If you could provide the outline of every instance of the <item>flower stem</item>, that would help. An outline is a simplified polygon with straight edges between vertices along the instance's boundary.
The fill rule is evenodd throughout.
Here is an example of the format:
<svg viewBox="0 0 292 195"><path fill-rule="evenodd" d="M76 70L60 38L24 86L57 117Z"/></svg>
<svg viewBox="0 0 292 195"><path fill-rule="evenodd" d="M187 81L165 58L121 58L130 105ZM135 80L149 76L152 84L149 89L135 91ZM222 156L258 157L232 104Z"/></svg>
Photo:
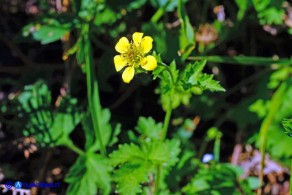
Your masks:
<svg viewBox="0 0 292 195"><path fill-rule="evenodd" d="M168 108L167 108L163 126L161 140L163 142L165 140L167 133L170 121L172 111L171 96L170 94L168 97ZM155 194L158 195L160 190L161 176L162 169L162 165L157 165L157 172L155 186Z"/></svg>
<svg viewBox="0 0 292 195"><path fill-rule="evenodd" d="M88 102L91 116L94 130L96 139L99 141L97 143L97 140L91 149L91 150L95 150L97 145L99 147L102 155L105 156L106 154L106 150L102 139L100 118L101 114L101 108L99 94L98 84L97 79L95 73L95 67L93 61L92 50L90 40L89 22L83 26L82 32L84 44L85 61L86 69L87 88Z"/></svg>
<svg viewBox="0 0 292 195"><path fill-rule="evenodd" d="M159 195L161 178L162 166L161 165L157 165L157 171L156 169L157 172L155 184L155 193L153 194L158 195Z"/></svg>
<svg viewBox="0 0 292 195"><path fill-rule="evenodd" d="M172 110L171 100L171 96L169 94L169 100L168 100L169 102L168 107L166 111L166 115L165 115L163 127L162 131L162 135L161 138L163 142L165 138L166 137L170 121Z"/></svg>

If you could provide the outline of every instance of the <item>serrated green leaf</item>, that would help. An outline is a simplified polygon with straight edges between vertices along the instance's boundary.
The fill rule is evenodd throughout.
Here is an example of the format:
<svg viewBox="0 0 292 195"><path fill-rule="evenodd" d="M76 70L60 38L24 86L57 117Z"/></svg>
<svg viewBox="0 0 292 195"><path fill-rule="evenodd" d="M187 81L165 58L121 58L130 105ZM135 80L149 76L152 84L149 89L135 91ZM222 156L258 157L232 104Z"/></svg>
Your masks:
<svg viewBox="0 0 292 195"><path fill-rule="evenodd" d="M79 156L79 157L71 168L65 179L66 182L70 184L67 190L67 194L71 195L80 194L96 194L98 189L102 190L103 194L109 194L111 189L110 182L111 181L109 173L112 169L106 159L98 155L99 154L90 153L85 156Z"/></svg>
<svg viewBox="0 0 292 195"><path fill-rule="evenodd" d="M191 182L184 187L183 187L182 191L187 194L200 194L204 195L213 194L232 194L236 195L239 194L238 191L237 186L234 185L234 182L238 180L239 177L237 176L235 171L233 167L228 164L218 164L218 165L207 168L202 167L196 175L192 178Z"/></svg>
<svg viewBox="0 0 292 195"><path fill-rule="evenodd" d="M174 139L172 140L167 140L161 143L162 142L157 142L147 143L143 146L143 150L146 150L148 155L148 159L155 165L162 165L165 167L169 167L174 165L178 160L178 155L180 151L179 145L180 147L180 143L178 140Z"/></svg>
<svg viewBox="0 0 292 195"><path fill-rule="evenodd" d="M193 87L198 87L202 89L202 90L219 91L224 91L226 90L222 87L221 87L218 81L213 80L213 75L205 74L207 73L202 73L203 69L206 64L206 60L201 60L203 61L198 61L193 64L188 64L182 72L181 71L180 78L181 84L184 89L184 90L188 90L192 88Z"/></svg>
<svg viewBox="0 0 292 195"><path fill-rule="evenodd" d="M138 119L138 123L135 129L141 134L141 136L145 138L149 138L153 140L157 140L160 139L162 131L162 123L156 123L154 119L152 117L144 118L146 117L141 117Z"/></svg>
<svg viewBox="0 0 292 195"><path fill-rule="evenodd" d="M124 165L119 169L115 172L114 179L117 183L117 191L123 195L134 195L142 192L141 185L141 183L146 182L148 179L148 174L151 168L151 164L146 161L142 162L144 163L138 163L134 164L132 163L128 163Z"/></svg>
<svg viewBox="0 0 292 195"><path fill-rule="evenodd" d="M117 142L118 140L117 136L119 135L121 126L122 125L118 124L113 128L111 124L110 123L111 114L109 110L110 109L102 109L99 121L100 121L102 127L102 141L105 146L110 146ZM95 136L92 120L88 112L84 118L82 122L83 129L85 133L86 139L85 148L88 149L94 145L96 151L100 149L99 141Z"/></svg>
<svg viewBox="0 0 292 195"><path fill-rule="evenodd" d="M256 11L257 11L258 17L260 19L260 23L263 25L268 24L274 24L279 25L283 23L283 21L282 19L285 12L282 6L283 4L283 0L252 0Z"/></svg>
<svg viewBox="0 0 292 195"><path fill-rule="evenodd" d="M46 84L42 81L37 81L34 85L30 85L26 86L23 92L18 99L21 105L20 111L24 117L28 120L23 132L28 135L32 135L36 138L39 143L50 146L55 145L65 145L70 142L69 134L74 130L75 126L80 122L80 114L77 106L77 100L73 98L67 97L63 97L59 106L56 112L52 112L53 108L51 106L51 94Z"/></svg>
<svg viewBox="0 0 292 195"><path fill-rule="evenodd" d="M118 150L110 154L111 162L114 166L120 165L118 170L115 172L114 176L115 180L118 184L117 188L120 193L125 194L135 194L141 192L141 183L147 181L147 176L155 170L153 169L159 165L163 165L165 169L170 167L174 165L178 160L178 155L180 151L179 145L179 141L175 140L166 140L168 141L161 142L157 141L153 142L142 142L141 148L133 144L128 145L128 144L121 145Z"/></svg>
<svg viewBox="0 0 292 195"><path fill-rule="evenodd" d="M222 92L227 91L221 86L220 86L219 82L214 80L213 79L213 75L203 74L201 74L198 80L199 80L199 87L200 85L203 90L217 91L221 91Z"/></svg>
<svg viewBox="0 0 292 195"><path fill-rule="evenodd" d="M193 64L189 64L185 67L180 76L181 77L181 81L183 84L184 89L187 90L194 86L194 85L198 85L198 78L201 73L203 69L206 64L206 61L204 60L200 61L198 61Z"/></svg>
<svg viewBox="0 0 292 195"><path fill-rule="evenodd" d="M292 137L292 119L284 119L282 122L282 124L285 130L284 132L289 136Z"/></svg>
<svg viewBox="0 0 292 195"><path fill-rule="evenodd" d="M158 65L156 69L153 71L152 70L153 79L156 79L165 69L165 67L163 66Z"/></svg>
<svg viewBox="0 0 292 195"><path fill-rule="evenodd" d="M130 161L131 162L143 161L148 156L145 156L145 154L137 145L133 144L122 144L124 145L119 145L119 149L110 154L110 161L114 166L125 163Z"/></svg>

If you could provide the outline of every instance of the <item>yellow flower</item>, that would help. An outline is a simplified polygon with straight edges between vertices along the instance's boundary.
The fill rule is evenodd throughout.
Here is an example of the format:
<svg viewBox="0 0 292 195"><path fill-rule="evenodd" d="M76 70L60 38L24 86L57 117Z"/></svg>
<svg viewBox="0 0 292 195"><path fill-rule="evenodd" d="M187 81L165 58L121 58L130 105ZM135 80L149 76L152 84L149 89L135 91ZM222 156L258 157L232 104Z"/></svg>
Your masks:
<svg viewBox="0 0 292 195"><path fill-rule="evenodd" d="M147 36L143 37L143 33L137 32L135 32L132 36L133 41L129 42L129 40L125 37L120 38L118 42L115 47L116 51L120 53L120 55L115 55L114 60L115 68L117 72L125 68L123 74L122 73L122 78L125 83L129 83L133 78L135 73L135 69L139 68L140 66L144 69L148 71L154 70L157 66L157 62L155 57L151 55L147 55L145 54L149 53L152 48L152 44L153 40L150 36Z"/></svg>

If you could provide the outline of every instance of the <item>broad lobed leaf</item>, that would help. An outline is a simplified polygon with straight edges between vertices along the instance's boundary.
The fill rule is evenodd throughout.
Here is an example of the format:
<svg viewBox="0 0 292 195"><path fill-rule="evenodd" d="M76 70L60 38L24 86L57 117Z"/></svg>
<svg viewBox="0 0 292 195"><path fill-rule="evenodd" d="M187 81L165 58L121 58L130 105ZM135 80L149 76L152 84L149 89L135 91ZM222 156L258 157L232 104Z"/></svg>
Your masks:
<svg viewBox="0 0 292 195"><path fill-rule="evenodd" d="M75 163L71 168L65 179L66 182L70 184L67 190L67 194L71 195L80 194L96 194L98 189L101 189L103 193L101 194L109 194L111 189L111 185L110 184L111 178L109 173L112 169L108 162L108 160L95 153L89 153L84 156L79 156Z"/></svg>

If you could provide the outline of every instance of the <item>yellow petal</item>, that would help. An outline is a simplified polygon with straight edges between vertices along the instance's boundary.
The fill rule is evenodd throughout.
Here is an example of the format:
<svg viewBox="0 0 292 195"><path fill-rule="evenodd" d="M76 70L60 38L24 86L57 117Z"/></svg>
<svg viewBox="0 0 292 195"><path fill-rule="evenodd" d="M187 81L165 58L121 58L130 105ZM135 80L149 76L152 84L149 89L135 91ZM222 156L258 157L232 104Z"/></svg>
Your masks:
<svg viewBox="0 0 292 195"><path fill-rule="evenodd" d="M132 36L132 38L134 42L137 46L141 44L142 39L143 35L143 33L135 32Z"/></svg>
<svg viewBox="0 0 292 195"><path fill-rule="evenodd" d="M128 48L130 45L128 39L126 37L122 37L118 42L115 47L116 51L120 53L126 53L128 49Z"/></svg>
<svg viewBox="0 0 292 195"><path fill-rule="evenodd" d="M157 65L157 61L156 58L150 55L149 55L145 58L143 59L146 59L146 62L143 66L142 64L142 68L148 71L150 71L156 69Z"/></svg>
<svg viewBox="0 0 292 195"><path fill-rule="evenodd" d="M153 40L150 36L145 36L142 40L141 45L143 49L143 51L145 54L149 52L152 48L152 44Z"/></svg>
<svg viewBox="0 0 292 195"><path fill-rule="evenodd" d="M122 78L125 83L128 83L133 79L135 71L134 67L127 67L124 71L122 75Z"/></svg>
<svg viewBox="0 0 292 195"><path fill-rule="evenodd" d="M127 63L121 55L116 55L114 58L114 62L116 71L118 72L119 71L127 65Z"/></svg>

